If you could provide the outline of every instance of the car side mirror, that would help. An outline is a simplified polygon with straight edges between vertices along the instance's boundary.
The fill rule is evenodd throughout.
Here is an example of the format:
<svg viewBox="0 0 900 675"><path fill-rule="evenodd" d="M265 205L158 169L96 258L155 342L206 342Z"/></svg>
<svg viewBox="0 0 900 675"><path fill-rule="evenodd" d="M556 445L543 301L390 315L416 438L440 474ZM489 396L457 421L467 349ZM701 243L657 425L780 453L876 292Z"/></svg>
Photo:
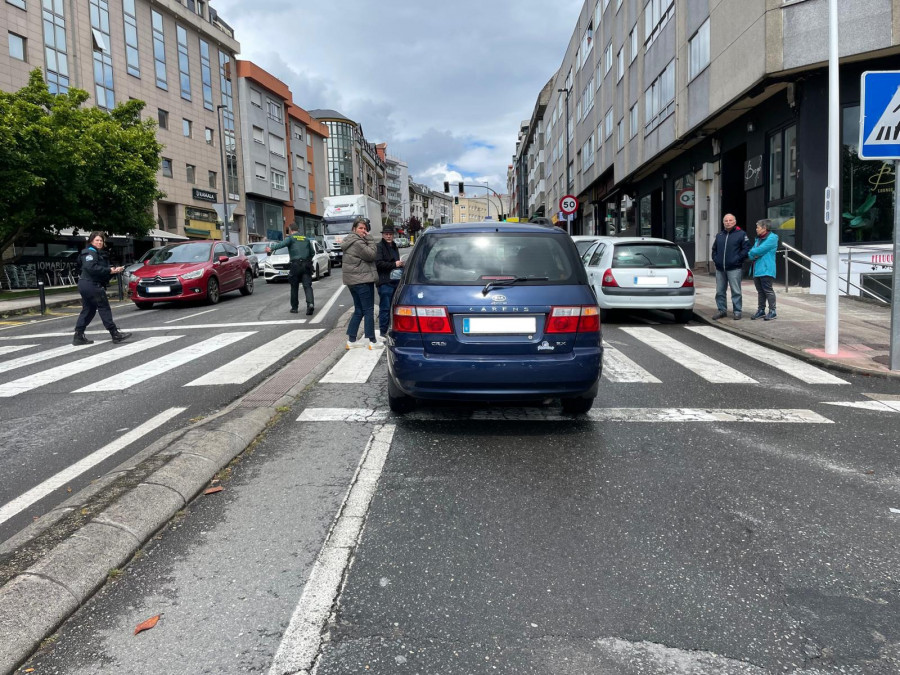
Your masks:
<svg viewBox="0 0 900 675"><path fill-rule="evenodd" d="M220 255L218 259L219 264L220 263L227 263L229 259L228 256L224 255Z"/></svg>

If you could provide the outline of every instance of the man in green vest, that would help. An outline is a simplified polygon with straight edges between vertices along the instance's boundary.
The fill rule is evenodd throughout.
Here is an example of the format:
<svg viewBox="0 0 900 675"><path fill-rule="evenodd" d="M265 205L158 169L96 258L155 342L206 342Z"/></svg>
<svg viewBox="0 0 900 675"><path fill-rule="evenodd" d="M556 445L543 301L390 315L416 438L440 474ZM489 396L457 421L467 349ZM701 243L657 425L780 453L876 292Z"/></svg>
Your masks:
<svg viewBox="0 0 900 675"><path fill-rule="evenodd" d="M291 290L290 300L291 304L291 313L298 313L298 294L300 281L303 284L307 306L306 315L312 315L314 311L314 298L312 288L312 276L314 249L312 242L306 237L298 234L299 228L296 223L291 223L290 228L291 234L282 241L270 248L266 247L266 252L270 253L284 247L288 248L290 263L289 279Z"/></svg>

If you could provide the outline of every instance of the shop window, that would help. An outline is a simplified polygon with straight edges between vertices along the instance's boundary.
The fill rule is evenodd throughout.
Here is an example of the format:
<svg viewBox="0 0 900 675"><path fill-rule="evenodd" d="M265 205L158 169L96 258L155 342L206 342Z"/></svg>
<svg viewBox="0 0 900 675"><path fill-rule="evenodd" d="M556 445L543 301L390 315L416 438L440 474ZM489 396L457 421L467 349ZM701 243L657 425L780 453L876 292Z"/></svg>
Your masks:
<svg viewBox="0 0 900 675"><path fill-rule="evenodd" d="M893 161L871 160L861 160L858 155L860 106L843 108L841 167L841 244L888 242L892 240L894 213L894 194L896 178Z"/></svg>
<svg viewBox="0 0 900 675"><path fill-rule="evenodd" d="M694 175L690 173L675 180L674 185L675 199L674 199L675 233L674 240L678 243L692 243L695 238Z"/></svg>
<svg viewBox="0 0 900 675"><path fill-rule="evenodd" d="M639 214L640 236L651 236L651 195L645 195L639 199Z"/></svg>
<svg viewBox="0 0 900 675"><path fill-rule="evenodd" d="M795 204L798 162L797 149L797 129L795 124L773 133L769 138L768 191L767 218L771 220L772 230L776 232L780 241L791 245L795 244Z"/></svg>

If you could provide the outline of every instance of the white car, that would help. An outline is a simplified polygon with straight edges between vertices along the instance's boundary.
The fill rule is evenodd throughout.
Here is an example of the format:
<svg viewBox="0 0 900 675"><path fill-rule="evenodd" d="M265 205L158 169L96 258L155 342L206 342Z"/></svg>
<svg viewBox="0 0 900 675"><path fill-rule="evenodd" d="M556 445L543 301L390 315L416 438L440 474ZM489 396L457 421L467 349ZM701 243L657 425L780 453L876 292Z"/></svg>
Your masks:
<svg viewBox="0 0 900 675"><path fill-rule="evenodd" d="M587 249L595 242L601 240L614 239L614 237L609 237L598 235L575 235L571 237L577 248L579 255L583 256Z"/></svg>
<svg viewBox="0 0 900 675"><path fill-rule="evenodd" d="M274 246L277 242L273 241L262 241L249 244L252 251L257 257L261 271L269 255L266 251L267 246L268 247Z"/></svg>
<svg viewBox="0 0 900 675"><path fill-rule="evenodd" d="M581 256L601 309L601 321L614 309L658 309L672 312L676 321L684 323L692 317L695 295L694 278L682 249L669 240L647 237L620 237L616 238L600 238Z"/></svg>
<svg viewBox="0 0 900 675"><path fill-rule="evenodd" d="M290 268L290 260L286 247L272 252L266 260L263 266L263 273L267 284L275 281L288 279ZM316 280L331 274L331 265L329 256L320 242L312 240L314 250L312 279Z"/></svg>

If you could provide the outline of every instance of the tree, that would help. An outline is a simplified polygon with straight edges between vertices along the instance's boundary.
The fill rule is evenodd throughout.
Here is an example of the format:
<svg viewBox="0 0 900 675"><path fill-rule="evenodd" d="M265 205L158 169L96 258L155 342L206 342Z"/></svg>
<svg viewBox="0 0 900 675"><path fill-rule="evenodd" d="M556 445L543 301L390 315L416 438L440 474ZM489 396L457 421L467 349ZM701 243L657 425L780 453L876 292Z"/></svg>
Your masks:
<svg viewBox="0 0 900 675"><path fill-rule="evenodd" d="M410 235L413 235L422 230L422 225L420 220L415 216L411 216L407 222L407 229Z"/></svg>
<svg viewBox="0 0 900 675"><path fill-rule="evenodd" d="M28 84L16 93L0 92L0 253L18 240L48 240L67 227L85 233L97 228L111 234L143 236L153 227L152 202L165 195L158 190L156 179L162 145L156 140L155 123L139 118L144 102L128 101L107 112L95 107L83 106L89 96L87 92L74 88L63 94L50 94L40 70L31 71Z"/></svg>
<svg viewBox="0 0 900 675"><path fill-rule="evenodd" d="M391 217L387 217L384 222L384 226L387 226L394 227L394 222L392 218Z"/></svg>

